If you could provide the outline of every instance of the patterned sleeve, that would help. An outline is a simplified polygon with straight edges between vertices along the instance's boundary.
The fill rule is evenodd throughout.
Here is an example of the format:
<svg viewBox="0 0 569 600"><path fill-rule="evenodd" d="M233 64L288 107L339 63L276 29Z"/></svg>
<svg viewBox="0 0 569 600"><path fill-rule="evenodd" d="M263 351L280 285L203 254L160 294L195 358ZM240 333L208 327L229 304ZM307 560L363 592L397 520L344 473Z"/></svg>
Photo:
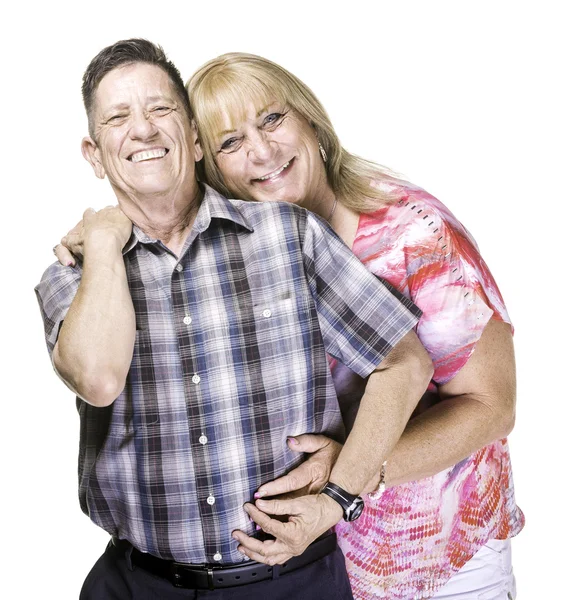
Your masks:
<svg viewBox="0 0 569 600"><path fill-rule="evenodd" d="M419 188L396 204L385 209L381 215L366 215L367 222L360 226L364 233L375 220L377 234L381 236L383 248L369 266L379 276L383 277L412 299L424 313L417 327L417 334L433 360L435 370L433 380L439 384L444 384L453 378L468 360L488 321L492 318L511 323L499 290L472 237L448 209L437 200ZM363 239L369 243L370 237L364 235Z"/></svg>
<svg viewBox="0 0 569 600"><path fill-rule="evenodd" d="M310 288L315 303L321 329L327 352L362 377L369 375L388 354L401 338L415 326L422 312L406 298L397 298L375 277L360 262L330 228L312 214L308 214L303 245L304 262Z"/></svg>
<svg viewBox="0 0 569 600"><path fill-rule="evenodd" d="M81 267L65 267L55 262L45 271L39 284L34 288L38 301L44 324L45 336L48 350L50 357L58 337L60 328L79 286L81 275Z"/></svg>

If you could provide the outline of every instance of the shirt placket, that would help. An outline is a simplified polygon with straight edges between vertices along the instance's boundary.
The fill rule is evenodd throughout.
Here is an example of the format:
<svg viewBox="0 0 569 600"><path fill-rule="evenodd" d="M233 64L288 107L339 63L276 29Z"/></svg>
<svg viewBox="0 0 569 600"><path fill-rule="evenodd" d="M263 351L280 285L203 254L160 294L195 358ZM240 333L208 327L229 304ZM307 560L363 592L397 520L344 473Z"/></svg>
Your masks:
<svg viewBox="0 0 569 600"><path fill-rule="evenodd" d="M215 488L214 476L211 464L215 461L215 436L213 428L209 425L204 405L206 399L204 390L207 386L207 373L204 352L205 346L200 329L199 317L194 287L195 283L189 270L190 257L192 252L191 246L174 268L171 283L172 306L179 349L188 416L189 434L195 474L195 487L204 541L205 562L212 563L221 562L224 558L221 545L219 524L221 520L216 508L216 498L213 492Z"/></svg>

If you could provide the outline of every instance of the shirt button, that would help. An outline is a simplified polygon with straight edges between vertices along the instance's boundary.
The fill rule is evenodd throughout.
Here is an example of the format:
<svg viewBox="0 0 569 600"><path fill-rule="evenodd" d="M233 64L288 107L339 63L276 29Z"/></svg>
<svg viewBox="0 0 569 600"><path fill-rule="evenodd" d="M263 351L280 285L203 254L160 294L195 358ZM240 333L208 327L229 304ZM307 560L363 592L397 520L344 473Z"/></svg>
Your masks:
<svg viewBox="0 0 569 600"><path fill-rule="evenodd" d="M267 309L266 309L262 312L262 316L266 317L270 317L272 313L271 314L271 310Z"/></svg>
<svg viewBox="0 0 569 600"><path fill-rule="evenodd" d="M221 553L217 552L213 557L214 561L218 562L222 560L222 556Z"/></svg>
<svg viewBox="0 0 569 600"><path fill-rule="evenodd" d="M187 325L191 324L192 320L192 318L188 315L186 315L183 320L183 323Z"/></svg>
<svg viewBox="0 0 569 600"><path fill-rule="evenodd" d="M203 445L207 444L208 440L207 436L203 434L199 437L199 443Z"/></svg>
<svg viewBox="0 0 569 600"><path fill-rule="evenodd" d="M215 497L213 495L209 495L211 496L208 496L207 500L206 500L209 505L211 505L215 504Z"/></svg>
<svg viewBox="0 0 569 600"><path fill-rule="evenodd" d="M192 377L192 381L194 384L198 384L201 380L200 376L196 374Z"/></svg>
<svg viewBox="0 0 569 600"><path fill-rule="evenodd" d="M183 271L183 267L182 264L178 263L175 268L177 272L179 272Z"/></svg>

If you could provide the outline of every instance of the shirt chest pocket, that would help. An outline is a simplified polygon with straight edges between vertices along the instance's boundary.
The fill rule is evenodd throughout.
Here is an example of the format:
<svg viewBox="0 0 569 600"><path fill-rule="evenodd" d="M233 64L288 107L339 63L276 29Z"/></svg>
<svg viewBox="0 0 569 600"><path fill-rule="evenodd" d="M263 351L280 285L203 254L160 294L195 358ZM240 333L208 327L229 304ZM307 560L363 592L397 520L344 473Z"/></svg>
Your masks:
<svg viewBox="0 0 569 600"><path fill-rule="evenodd" d="M261 355L266 351L278 349L282 351L291 351L295 349L301 350L303 336L310 330L311 310L311 298L304 295L288 295L284 297L265 297L255 299L252 306L252 321L257 341L261 349Z"/></svg>

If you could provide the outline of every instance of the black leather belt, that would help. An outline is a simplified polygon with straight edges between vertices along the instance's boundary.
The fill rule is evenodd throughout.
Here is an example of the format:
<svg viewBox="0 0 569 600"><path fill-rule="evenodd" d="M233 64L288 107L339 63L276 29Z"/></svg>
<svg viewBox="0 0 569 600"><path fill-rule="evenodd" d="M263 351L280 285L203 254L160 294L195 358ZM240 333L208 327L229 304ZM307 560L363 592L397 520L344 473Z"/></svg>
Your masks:
<svg viewBox="0 0 569 600"><path fill-rule="evenodd" d="M207 564L197 565L180 563L161 559L150 554L141 552L132 546L130 542L113 537L112 544L119 550L126 552L132 548L130 559L132 564L169 581L176 587L200 590L211 590L244 585L273 578L273 567L253 561L235 565L219 565ZM312 563L332 553L337 547L336 533L327 533L309 546L302 555L293 558L278 567L279 576L288 573Z"/></svg>

